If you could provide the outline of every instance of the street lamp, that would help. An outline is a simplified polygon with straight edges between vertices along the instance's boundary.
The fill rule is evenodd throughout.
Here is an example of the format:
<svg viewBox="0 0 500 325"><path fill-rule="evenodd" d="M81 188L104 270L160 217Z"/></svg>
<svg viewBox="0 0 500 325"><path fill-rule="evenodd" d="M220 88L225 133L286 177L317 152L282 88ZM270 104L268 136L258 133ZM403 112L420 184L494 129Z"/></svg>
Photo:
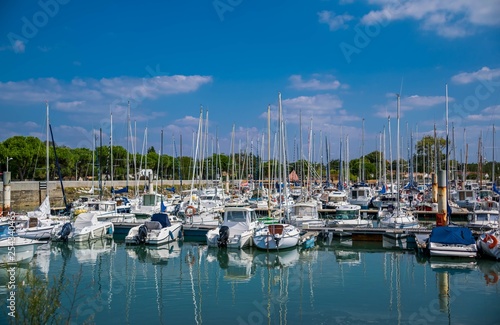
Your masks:
<svg viewBox="0 0 500 325"><path fill-rule="evenodd" d="M78 179L78 164L81 162L79 161L76 162L75 173L75 181L79 180Z"/></svg>
<svg viewBox="0 0 500 325"><path fill-rule="evenodd" d="M13 157L7 157L6 162L6 172L10 171L9 170L9 161L13 159Z"/></svg>

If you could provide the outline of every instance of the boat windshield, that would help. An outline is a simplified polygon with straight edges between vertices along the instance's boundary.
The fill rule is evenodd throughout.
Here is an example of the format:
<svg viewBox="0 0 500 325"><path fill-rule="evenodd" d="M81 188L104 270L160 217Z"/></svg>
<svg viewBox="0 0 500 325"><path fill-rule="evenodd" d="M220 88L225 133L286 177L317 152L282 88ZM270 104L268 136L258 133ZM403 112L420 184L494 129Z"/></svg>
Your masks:
<svg viewBox="0 0 500 325"><path fill-rule="evenodd" d="M226 210L225 215L227 221L238 222L246 222L246 211L227 211Z"/></svg>
<svg viewBox="0 0 500 325"><path fill-rule="evenodd" d="M13 234L9 233L9 225L7 224L3 225L0 225L0 238L4 239L5 238L11 237L12 235Z"/></svg>
<svg viewBox="0 0 500 325"><path fill-rule="evenodd" d="M348 199L344 196L329 196L329 202L346 202L347 200Z"/></svg>
<svg viewBox="0 0 500 325"><path fill-rule="evenodd" d="M338 220L354 220L358 218L358 211L337 211L337 212L335 215L335 219Z"/></svg>
<svg viewBox="0 0 500 325"><path fill-rule="evenodd" d="M317 209L316 211L315 207L301 206L295 206L295 216L300 217L307 216L311 216L317 214Z"/></svg>

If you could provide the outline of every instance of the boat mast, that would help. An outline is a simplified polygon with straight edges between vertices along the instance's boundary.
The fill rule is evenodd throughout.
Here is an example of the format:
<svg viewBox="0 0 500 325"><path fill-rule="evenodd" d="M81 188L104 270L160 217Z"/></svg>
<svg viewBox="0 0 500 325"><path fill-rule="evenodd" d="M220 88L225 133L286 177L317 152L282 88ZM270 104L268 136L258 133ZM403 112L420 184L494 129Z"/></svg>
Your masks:
<svg viewBox="0 0 500 325"><path fill-rule="evenodd" d="M112 138L113 130L113 125L112 112L110 112L110 156L110 161L111 181L111 188L113 189L112 193L112 197L114 200L115 194L113 183L113 176L114 172L113 165L113 136Z"/></svg>
<svg viewBox="0 0 500 325"><path fill-rule="evenodd" d="M267 114L268 122L267 120L268 136L268 191L267 195L268 199L268 217L271 217L271 187L271 145L270 124L271 117L270 113L271 107L272 106L268 105L268 110Z"/></svg>
<svg viewBox="0 0 500 325"><path fill-rule="evenodd" d="M128 185L130 170L129 171L130 166L129 157L129 140L130 118L130 101L128 101L127 123L127 141L126 148L127 153L126 160L126 187L128 191Z"/></svg>
<svg viewBox="0 0 500 325"><path fill-rule="evenodd" d="M449 203L448 205L450 194L449 183L449 133L448 112L448 86L446 83L445 88L445 107L446 113L445 111L446 117L446 162L445 160L446 166L446 172L445 176L446 180L446 206L447 204L446 213L446 223L448 224L450 223L451 213L448 215L449 210Z"/></svg>
<svg viewBox="0 0 500 325"><path fill-rule="evenodd" d="M362 122L362 141L361 145L362 163L361 180L361 182L365 183L365 165L364 148L364 124L365 120L363 117Z"/></svg>
<svg viewBox="0 0 500 325"><path fill-rule="evenodd" d="M493 148L492 159L492 185L493 187L493 183L496 187L495 170L495 126L493 123L493 140L492 144Z"/></svg>
<svg viewBox="0 0 500 325"><path fill-rule="evenodd" d="M400 188L399 190L400 182L400 146L399 142L400 118L400 94L396 94L397 98L397 153L396 172L397 194L397 212L399 216L400 202Z"/></svg>
<svg viewBox="0 0 500 325"><path fill-rule="evenodd" d="M49 162L50 164L49 155L49 109L49 105L47 100L46 102L46 197L49 197L49 178L50 180L49 173Z"/></svg>
<svg viewBox="0 0 500 325"><path fill-rule="evenodd" d="M391 131L390 116L388 116L388 124L389 142L389 147L390 165L390 174L391 188L391 192L392 194L394 190L393 171L393 165L392 146L392 136Z"/></svg>
<svg viewBox="0 0 500 325"><path fill-rule="evenodd" d="M386 187L387 186L387 182L386 167L386 159L385 155L386 153L386 149L385 145L386 145L385 141L386 137L386 132L385 127L384 125L383 132L383 144L382 165L383 179L383 183Z"/></svg>

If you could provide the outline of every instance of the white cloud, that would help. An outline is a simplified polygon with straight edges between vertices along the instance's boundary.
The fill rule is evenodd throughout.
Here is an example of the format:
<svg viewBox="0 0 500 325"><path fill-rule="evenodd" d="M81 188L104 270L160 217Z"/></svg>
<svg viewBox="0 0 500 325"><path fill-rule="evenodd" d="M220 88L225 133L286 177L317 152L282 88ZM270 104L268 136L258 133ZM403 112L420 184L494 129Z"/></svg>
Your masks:
<svg viewBox="0 0 500 325"><path fill-rule="evenodd" d="M191 92L195 91L203 85L212 82L212 77L195 75L191 76L175 75L173 76L159 76L151 78L137 78L127 77L95 79L83 79L75 78L69 82L62 81L52 78L42 78L19 81L0 82L0 100L21 104L38 103L48 101L57 108L63 109L76 108L86 109L100 107L114 103L122 99L128 99L139 102L145 99L154 99L164 96Z"/></svg>
<svg viewBox="0 0 500 325"><path fill-rule="evenodd" d="M479 70L474 72L465 72L455 75L451 78L453 82L460 84L467 84L479 80L491 80L500 77L500 69L491 69L487 67L484 67Z"/></svg>
<svg viewBox="0 0 500 325"><path fill-rule="evenodd" d="M284 100L282 101L284 113L284 117L288 123L298 124L302 113L302 120L305 121L311 118L316 129L328 130L327 125L340 125L345 122L352 121L357 121L361 119L357 116L353 115L349 115L347 110L343 109L343 102L338 96L329 94L320 94L313 96L301 96Z"/></svg>
<svg viewBox="0 0 500 325"><path fill-rule="evenodd" d="M400 99L400 117L403 116L403 112L415 110L427 109L433 107L437 105L444 105L446 100L445 96L428 96L412 95ZM376 110L375 116L382 118L386 118L389 116L393 119L397 118L397 102L394 94L390 94L386 97L390 98L390 100L387 104L375 106ZM448 102L453 102L455 99L452 97L448 97Z"/></svg>
<svg viewBox="0 0 500 325"><path fill-rule="evenodd" d="M481 111L479 114L472 114L468 116L467 115L467 120L470 121L486 122L491 121L499 121L500 119L500 105L493 105L495 106L490 106Z"/></svg>
<svg viewBox="0 0 500 325"><path fill-rule="evenodd" d="M405 98L400 101L404 104L405 108L413 109L414 108L431 107L440 104L444 104L446 100L445 96L425 96L413 95ZM454 101L454 99L449 97L448 100L449 102Z"/></svg>
<svg viewBox="0 0 500 325"><path fill-rule="evenodd" d="M176 122L176 124L186 125L193 126L197 126L199 123L199 118L198 118L191 116L186 116L181 119L177 119Z"/></svg>
<svg viewBox="0 0 500 325"><path fill-rule="evenodd" d="M474 33L474 27L481 26L495 26L500 25L500 2L496 0L484 0L479 3L474 1L466 0L443 1L429 0L371 0L371 3L382 7L381 9L372 11L362 17L362 23L369 25L389 21L412 19L420 22L423 30L434 31L439 35L449 38L454 38L466 36Z"/></svg>
<svg viewBox="0 0 500 325"><path fill-rule="evenodd" d="M16 40L14 43L13 48L16 53L24 53L25 51L25 43L20 40Z"/></svg>
<svg viewBox="0 0 500 325"><path fill-rule="evenodd" d="M78 108L85 104L85 101L71 101L69 102L56 102L55 105L56 108L61 111L73 111Z"/></svg>
<svg viewBox="0 0 500 325"><path fill-rule="evenodd" d="M293 88L302 90L306 89L311 90L334 90L340 87L341 83L337 80L336 80L334 76L328 75L323 75L315 74L311 79L307 80L303 80L301 75L293 75L288 78Z"/></svg>
<svg viewBox="0 0 500 325"><path fill-rule="evenodd" d="M327 24L329 27L330 31L334 31L342 28L344 29L348 27L347 22L352 21L353 17L347 14L337 15L336 16L334 12L323 10L325 11L318 12L319 22Z"/></svg>
<svg viewBox="0 0 500 325"><path fill-rule="evenodd" d="M282 101L284 108L295 110L312 110L314 113L319 112L324 112L329 111L333 113L332 111L338 109L342 107L342 102L337 95L324 94L313 96L300 96L295 98L287 99Z"/></svg>

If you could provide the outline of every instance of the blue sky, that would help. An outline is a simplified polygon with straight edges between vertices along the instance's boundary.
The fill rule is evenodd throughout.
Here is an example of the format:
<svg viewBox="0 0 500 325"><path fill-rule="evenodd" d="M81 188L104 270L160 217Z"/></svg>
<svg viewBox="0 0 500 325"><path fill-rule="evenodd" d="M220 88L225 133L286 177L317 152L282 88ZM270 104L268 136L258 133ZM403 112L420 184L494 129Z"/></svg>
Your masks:
<svg viewBox="0 0 500 325"><path fill-rule="evenodd" d="M492 123L500 124L500 2L493 0L476 1L392 0L291 1L227 0L205 1L145 1L139 2L55 0L28 1L5 0L0 6L0 59L2 70L0 77L0 107L2 114L2 131L0 141L15 135L32 135L45 139L45 101L49 101L51 122L57 144L72 147L92 147L92 130L102 128L105 137L103 143L109 143L111 111L113 115L113 144L127 147L127 101L131 101L131 120L137 152L141 152L147 127L147 145L160 149L161 129L164 133L164 152L173 156L172 139L179 145L181 133L183 138L183 155L191 154L193 134L198 130L200 106L209 111L209 143L214 143L216 134L221 152L229 155L233 125L235 129L235 148L243 150L253 144L254 153L267 130L267 106L271 105L273 133L276 127L278 93L281 93L289 144L298 143L302 134L303 155L307 157L309 128L312 124L314 156L319 161L320 135L332 144L332 158L338 157L339 138L348 135L350 159L360 156L364 121L364 154L378 149L380 132L387 128L390 115L394 158L396 150L396 92L401 94L400 136L406 137L408 128L417 138L432 133L435 123L440 135L445 135L445 84L449 90L449 133L454 125L458 160L464 147L464 129L469 148L469 161L476 159L478 138L482 132L485 158L492 159ZM300 114L302 118L302 133L299 129ZM497 131L496 143L500 143Z"/></svg>

